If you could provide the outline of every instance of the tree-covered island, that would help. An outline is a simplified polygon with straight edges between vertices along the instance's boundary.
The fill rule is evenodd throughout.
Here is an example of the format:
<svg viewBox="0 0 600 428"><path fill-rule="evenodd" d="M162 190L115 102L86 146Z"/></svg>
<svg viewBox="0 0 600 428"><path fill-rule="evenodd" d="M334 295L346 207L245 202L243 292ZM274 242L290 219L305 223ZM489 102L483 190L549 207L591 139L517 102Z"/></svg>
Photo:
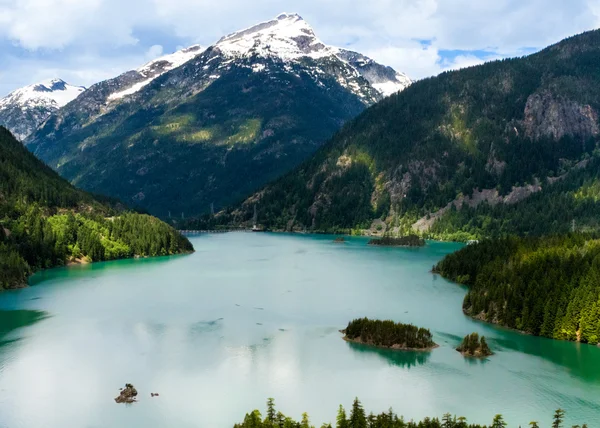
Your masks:
<svg viewBox="0 0 600 428"><path fill-rule="evenodd" d="M478 333L474 332L466 336L465 337L460 345L455 349L458 351L464 356L469 357L484 358L493 354L486 341L484 336L479 337Z"/></svg>
<svg viewBox="0 0 600 428"><path fill-rule="evenodd" d="M433 342L431 332L427 329L417 327L411 324L405 324L399 323L389 320L373 320L366 318L360 318L349 322L347 327L341 331L344 335L344 340L383 348L401 350L410 350L427 351L435 348L439 345Z"/></svg>

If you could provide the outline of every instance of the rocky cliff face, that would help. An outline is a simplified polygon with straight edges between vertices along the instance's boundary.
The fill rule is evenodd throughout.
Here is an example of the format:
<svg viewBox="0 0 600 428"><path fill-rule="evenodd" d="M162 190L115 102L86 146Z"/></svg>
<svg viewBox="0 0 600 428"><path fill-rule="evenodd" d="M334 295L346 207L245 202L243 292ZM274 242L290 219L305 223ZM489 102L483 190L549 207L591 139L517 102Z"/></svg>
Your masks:
<svg viewBox="0 0 600 428"><path fill-rule="evenodd" d="M523 124L527 136L534 139L538 139L542 137L548 137L558 140L566 135L587 139L598 136L600 130L597 112L589 105L584 105L560 96L556 96L551 92L546 90L540 93L536 93L529 96L525 107Z"/></svg>

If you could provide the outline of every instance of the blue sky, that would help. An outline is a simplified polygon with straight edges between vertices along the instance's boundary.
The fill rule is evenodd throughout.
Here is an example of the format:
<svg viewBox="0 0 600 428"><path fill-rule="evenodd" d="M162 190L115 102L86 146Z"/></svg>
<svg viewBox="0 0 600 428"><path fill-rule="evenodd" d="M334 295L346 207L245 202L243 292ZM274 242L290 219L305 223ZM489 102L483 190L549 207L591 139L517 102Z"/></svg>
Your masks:
<svg viewBox="0 0 600 428"><path fill-rule="evenodd" d="M312 25L317 35L326 43L359 51L416 79L437 74L444 70L477 64L489 60L532 53L563 38L583 31L600 27L600 0L497 0L493 1L455 0L307 0L298 1L253 0L0 0L0 97L16 88L48 78L61 77L70 83L87 86L138 66L155 57L195 43L209 45L225 34L272 18L283 12L297 12Z"/></svg>

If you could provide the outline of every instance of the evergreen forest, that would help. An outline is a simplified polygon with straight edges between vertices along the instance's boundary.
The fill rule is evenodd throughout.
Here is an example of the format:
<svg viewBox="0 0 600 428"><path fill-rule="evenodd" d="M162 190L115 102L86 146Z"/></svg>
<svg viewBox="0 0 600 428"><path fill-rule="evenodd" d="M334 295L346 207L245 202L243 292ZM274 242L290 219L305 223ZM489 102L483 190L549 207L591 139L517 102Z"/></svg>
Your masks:
<svg viewBox="0 0 600 428"><path fill-rule="evenodd" d="M470 287L463 303L464 312L473 317L532 334L550 338L596 344L600 343L600 241L597 235L574 233L558 236L536 237L509 237L483 241L466 247L446 257L433 269L444 277Z"/></svg>
<svg viewBox="0 0 600 428"><path fill-rule="evenodd" d="M0 290L24 286L29 275L38 270L64 265L68 262L92 262L124 258L167 255L193 251L191 243L170 226L151 216L128 211L117 201L91 195L76 189L28 152L5 128L0 128Z"/></svg>

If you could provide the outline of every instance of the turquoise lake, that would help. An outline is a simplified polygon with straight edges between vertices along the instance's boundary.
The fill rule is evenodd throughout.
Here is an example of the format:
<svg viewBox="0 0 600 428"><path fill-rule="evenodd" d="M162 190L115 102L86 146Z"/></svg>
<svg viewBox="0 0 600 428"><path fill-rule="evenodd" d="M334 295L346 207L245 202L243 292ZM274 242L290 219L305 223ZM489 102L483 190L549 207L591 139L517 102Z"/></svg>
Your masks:
<svg viewBox="0 0 600 428"><path fill-rule="evenodd" d="M266 399L274 396L278 410L297 418L307 410L314 425L334 421L339 403L348 408L357 395L368 411L381 412L391 407L408 420L449 413L466 416L470 422L490 423L495 413L502 413L511 427L526 426L533 419L548 427L555 408L567 410L566 425L588 423L589 427L600 427L600 348L533 337L481 323L464 316L461 308L466 289L431 273L431 267L445 255L460 248L459 244L430 242L424 249L370 248L364 238L349 238L345 244L334 244L331 236L292 235L261 233L228 233L191 237L197 252L184 256L120 261L56 269L34 275L29 288L0 294L0 427L16 428L125 427L229 427L243 419L245 413L257 408L264 412ZM430 329L440 347L429 353L387 351L346 343L339 332L351 319L364 316L407 322ZM485 335L496 354L484 361L466 359L454 350L464 335L475 331ZM140 393L139 402L132 405L115 404L114 399L127 381L134 384ZM150 392L161 394L150 399Z"/></svg>

